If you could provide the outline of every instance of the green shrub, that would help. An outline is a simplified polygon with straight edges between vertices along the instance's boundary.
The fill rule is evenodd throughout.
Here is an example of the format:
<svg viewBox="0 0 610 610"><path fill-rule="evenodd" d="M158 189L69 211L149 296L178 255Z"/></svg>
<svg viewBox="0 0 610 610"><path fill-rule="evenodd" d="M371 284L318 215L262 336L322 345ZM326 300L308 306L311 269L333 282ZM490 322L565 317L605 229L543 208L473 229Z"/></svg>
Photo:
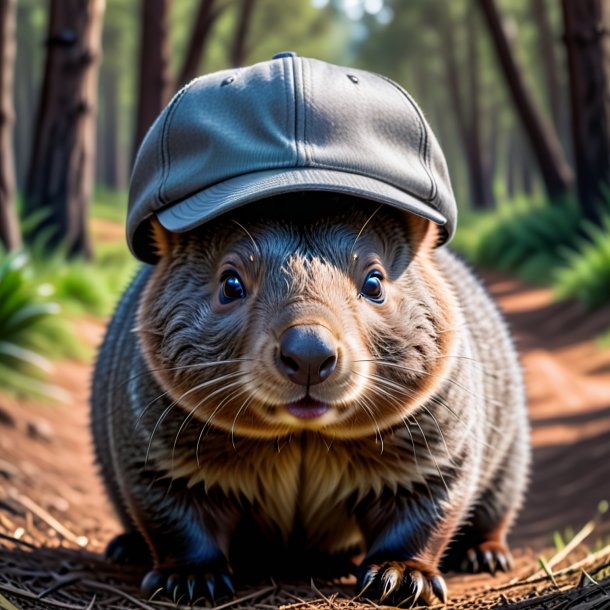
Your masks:
<svg viewBox="0 0 610 610"><path fill-rule="evenodd" d="M126 192L113 190L97 185L91 206L91 213L92 217L98 218L115 222L125 225L126 220L127 202L128 196Z"/></svg>
<svg viewBox="0 0 610 610"><path fill-rule="evenodd" d="M47 339L58 340L57 332L60 327L48 323L59 311L59 306L48 298L52 290L49 285L37 283L33 279L32 270L27 257L23 252L10 254L0 251L0 386L5 390L22 393L31 393L60 399L65 396L61 389L44 382L45 376L52 370L52 365L46 357L47 353L44 349L46 329L55 328L55 337Z"/></svg>
<svg viewBox="0 0 610 610"><path fill-rule="evenodd" d="M610 213L604 216L601 226L587 224L583 227L589 239L581 237L576 244L575 248L564 254L564 264L555 274L555 293L558 298L574 297L592 308L598 307L610 302Z"/></svg>
<svg viewBox="0 0 610 610"><path fill-rule="evenodd" d="M118 299L134 273L138 262L132 257L124 242L99 244L95 249L95 257L91 262L80 259L67 259L63 250L59 249L50 256L43 247L36 244L30 248L31 258L35 275L39 281L53 286L55 300L61 305L64 312L73 315L91 314L97 316L110 315Z"/></svg>
<svg viewBox="0 0 610 610"><path fill-rule="evenodd" d="M572 199L566 198L555 202L543 201L516 200L500 205L496 210L478 215L465 215L464 228L459 230L453 247L460 251L472 263L516 274L525 280L541 284L548 284L552 282L554 270L563 262L562 253L567 246L573 245L577 237L577 229L582 219L580 208Z"/></svg>

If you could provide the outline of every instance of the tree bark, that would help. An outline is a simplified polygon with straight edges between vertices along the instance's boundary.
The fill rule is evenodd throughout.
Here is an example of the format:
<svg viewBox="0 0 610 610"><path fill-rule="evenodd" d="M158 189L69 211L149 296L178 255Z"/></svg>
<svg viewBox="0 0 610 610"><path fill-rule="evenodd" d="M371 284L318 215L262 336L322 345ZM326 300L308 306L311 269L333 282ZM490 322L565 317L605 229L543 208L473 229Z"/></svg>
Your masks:
<svg viewBox="0 0 610 610"><path fill-rule="evenodd" d="M26 215L43 211L44 217L32 231L31 239L44 236L47 249L54 249L63 244L68 255L90 257L92 253L87 224L88 206L94 187L97 83L101 51L101 35L105 0L51 0L45 71L25 196Z"/></svg>
<svg viewBox="0 0 610 610"><path fill-rule="evenodd" d="M454 26L448 13L443 16L443 29L441 35L441 43L444 67L462 147L466 155L466 163L468 175L470 205L474 208L479 209L490 207L494 204L491 193L485 186L485 172L482 154L480 124L479 71L478 53L473 15L469 15L467 49L467 70L468 86L471 96L468 105L462 86L461 74L465 71L460 69L456 55L456 43L454 31Z"/></svg>
<svg viewBox="0 0 610 610"><path fill-rule="evenodd" d="M534 178L532 170L532 156L527 139L522 136L520 139L519 154L519 158L521 173L521 189L523 194L527 197L531 196L534 191Z"/></svg>
<svg viewBox="0 0 610 610"><path fill-rule="evenodd" d="M516 183L517 139L513 129L508 134L507 140L506 163L506 195L508 199L513 199L516 193Z"/></svg>
<svg viewBox="0 0 610 610"><path fill-rule="evenodd" d="M469 161L471 168L471 178L473 182L471 189L473 206L480 208L491 208L495 207L495 202L489 176L491 170L489 155L484 155L481 128L483 122L482 120L480 98L480 69L476 15L474 11L470 11L467 20L467 56L470 98L468 127L469 135L468 139Z"/></svg>
<svg viewBox="0 0 610 610"><path fill-rule="evenodd" d="M0 149L1 153L0 160L0 244L9 251L18 248L21 244L20 234L15 205L16 180L15 173L13 138L14 119L13 86L15 51L15 30L16 0L0 0Z"/></svg>
<svg viewBox="0 0 610 610"><path fill-rule="evenodd" d="M516 109L520 118L541 171L546 189L550 198L555 198L566 193L573 181L573 174L566 160L556 132L540 112L526 87L525 81L517 64L509 41L503 26L496 4L494 0L479 0L479 4L486 19L493 43Z"/></svg>
<svg viewBox="0 0 610 610"><path fill-rule="evenodd" d="M168 102L172 91L172 80L170 74L169 5L169 0L141 0L141 31L139 81L138 100L133 160L136 155L140 145L149 128Z"/></svg>
<svg viewBox="0 0 610 610"><path fill-rule="evenodd" d="M241 0L241 9L238 16L236 30L232 46L231 55L231 64L236 67L242 66L245 63L247 55L247 36L251 23L253 10L256 0Z"/></svg>
<svg viewBox="0 0 610 610"><path fill-rule="evenodd" d="M559 80L559 71L557 63L553 33L545 5L545 0L532 0L532 13L537 26L539 46L547 89L547 97L553 120L554 126L558 133L561 131L562 122L561 117L561 102L562 98Z"/></svg>
<svg viewBox="0 0 610 610"><path fill-rule="evenodd" d="M102 174L104 184L114 190L126 187L125 166L125 160L123 151L119 144L120 122L119 97L118 81L119 75L114 68L108 67L103 74L104 116L103 153L102 160Z"/></svg>
<svg viewBox="0 0 610 610"><path fill-rule="evenodd" d="M192 32L185 59L179 74L177 81L178 88L184 85L199 75L201 64L205 49L209 39L212 27L217 19L228 4L217 5L217 0L201 0L200 2L196 20Z"/></svg>
<svg viewBox="0 0 610 610"><path fill-rule="evenodd" d="M38 71L44 60L44 54L36 31L32 24L32 5L17 2L17 38L16 73L20 76L14 82L16 119L15 130L15 159L17 183L17 188L23 191L26 186L28 166L31 154L37 108L38 78Z"/></svg>
<svg viewBox="0 0 610 610"><path fill-rule="evenodd" d="M610 184L610 132L609 128L610 112L610 73L608 48L604 48L604 37L608 37L610 9L600 0L562 0L569 73L572 123L572 132L577 178L577 187L579 198L585 217L594 222L600 222L600 205L608 195Z"/></svg>

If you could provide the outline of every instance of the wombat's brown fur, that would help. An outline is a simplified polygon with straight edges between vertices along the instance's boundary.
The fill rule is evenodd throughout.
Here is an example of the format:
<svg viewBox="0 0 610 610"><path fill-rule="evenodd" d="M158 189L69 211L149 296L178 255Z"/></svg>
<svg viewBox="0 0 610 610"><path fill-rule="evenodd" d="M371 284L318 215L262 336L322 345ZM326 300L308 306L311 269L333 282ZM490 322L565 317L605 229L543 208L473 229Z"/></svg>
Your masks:
<svg viewBox="0 0 610 610"><path fill-rule="evenodd" d="M171 235L153 224L160 263L143 268L126 293L112 321L98 361L93 388L93 425L97 454L108 489L128 532L111 543L108 553L119 561L152 554L152 567L142 583L145 594L162 587L171 598L217 597L232 592L231 573L241 580L254 575L306 575L350 568L345 558L363 551L367 554L357 570L359 591L369 598L390 603L445 600L446 588L439 571L440 562L472 571L509 568L506 534L522 501L529 458L527 421L521 373L506 326L483 288L463 264L444 248L435 249L436 227L427 221L363 201L311 193L256 204L184 235Z"/></svg>

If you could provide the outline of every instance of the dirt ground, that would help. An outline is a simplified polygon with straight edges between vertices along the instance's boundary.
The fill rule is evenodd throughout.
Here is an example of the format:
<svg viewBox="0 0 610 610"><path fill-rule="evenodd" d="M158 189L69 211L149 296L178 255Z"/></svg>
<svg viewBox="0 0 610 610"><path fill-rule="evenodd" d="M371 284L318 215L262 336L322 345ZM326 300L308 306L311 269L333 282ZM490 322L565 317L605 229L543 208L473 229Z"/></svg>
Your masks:
<svg viewBox="0 0 610 610"><path fill-rule="evenodd" d="M553 532L569 535L593 519L595 528L586 541L589 549L610 544L610 514L598 514L599 502L610 501L610 350L596 346L595 337L610 327L610 309L588 314L576 303L554 303L548 290L530 288L517 281L495 274L482 274L505 313L518 341L528 386L534 459L528 500L511 537L517 565L511 574L498 576L448 576L448 586L456 607L491 607L473 601L480 591L491 590L498 603L507 603L515 578L530 576L538 571L537 555L552 556ZM147 604L135 599L140 572L108 567L98 555L119 528L95 471L89 433L87 403L91 364L65 361L57 363L53 381L67 391L72 399L66 404L51 404L29 399L20 400L0 394L0 610L34 608L97 608L100 597L112 589L115 602L102 607L131 608L176 607L172 604ZM264 590L242 593L253 597L243 600L239 607L271 608L294 602L294 608L349 608L351 602L324 598L309 585L279 589L273 585ZM92 347L99 344L105 323L92 318L75 321L81 340ZM92 591L88 598L70 593L70 587L79 584ZM43 590L65 591L64 597L53 598ZM571 563L583 557L582 547L569 557ZM534 600L524 607L544 607ZM527 586L518 596L527 596ZM298 601L317 599L305 605ZM17 588L20 576L25 585Z"/></svg>

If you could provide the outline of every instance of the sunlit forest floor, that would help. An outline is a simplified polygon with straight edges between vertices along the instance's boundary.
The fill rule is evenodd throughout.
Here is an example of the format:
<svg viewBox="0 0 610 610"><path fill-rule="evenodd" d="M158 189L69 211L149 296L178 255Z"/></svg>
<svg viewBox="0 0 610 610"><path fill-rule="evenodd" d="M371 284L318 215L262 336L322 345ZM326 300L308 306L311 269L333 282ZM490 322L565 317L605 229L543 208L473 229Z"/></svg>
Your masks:
<svg viewBox="0 0 610 610"><path fill-rule="evenodd" d="M610 557L610 517L598 509L610 495L610 348L600 348L595 338L610 327L610 307L591 314L574 302L553 303L550 290L533 288L496 273L482 273L506 315L520 346L529 394L534 456L533 472L527 502L512 537L516 565L511 573L494 576L447 576L452 608L597 608L610 603L610 597L598 583L608 577ZM7 610L34 608L149 608L177 607L173 603L139 600L138 591L141 569L109 566L100 556L107 541L121 529L106 499L93 462L87 408L91 362L57 361L53 381L72 396L68 404L49 404L39 400L0 395L0 553L0 608ZM306 583L263 583L259 589L239 590L237 599L219 608L363 608L362 601L353 601L351 584ZM75 322L80 339L93 349L100 342L106 321L81 315ZM122 227L110 221L97 222L96 231L110 240L122 238ZM589 534L562 562L553 558L565 542ZM541 568L538 558L544 555L554 575L554 582Z"/></svg>

